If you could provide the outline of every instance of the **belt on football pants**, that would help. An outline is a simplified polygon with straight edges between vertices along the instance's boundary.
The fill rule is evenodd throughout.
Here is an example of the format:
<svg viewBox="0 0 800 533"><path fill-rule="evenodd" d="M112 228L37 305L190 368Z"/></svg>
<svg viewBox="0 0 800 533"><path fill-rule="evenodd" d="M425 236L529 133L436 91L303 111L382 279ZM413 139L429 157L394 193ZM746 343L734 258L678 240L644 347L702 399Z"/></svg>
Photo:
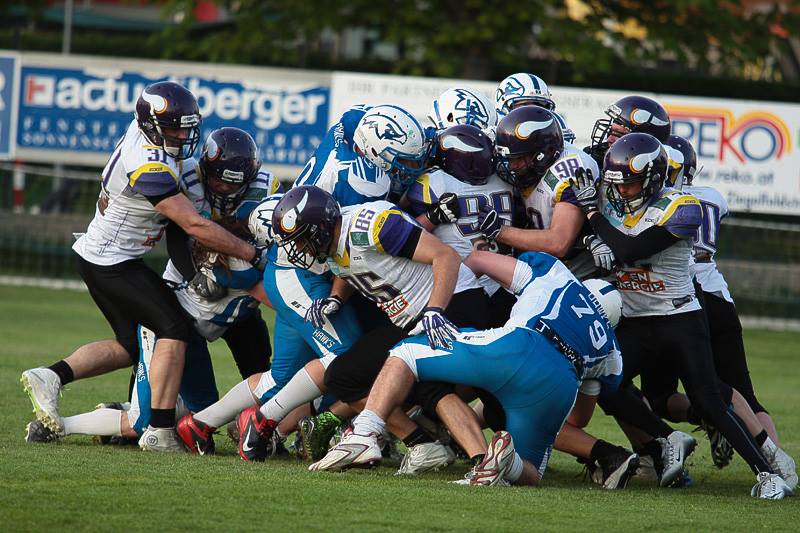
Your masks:
<svg viewBox="0 0 800 533"><path fill-rule="evenodd" d="M583 360L579 353L567 343L547 324L541 319L539 319L533 329L550 341L551 345L569 361L573 366L579 379L583 379Z"/></svg>

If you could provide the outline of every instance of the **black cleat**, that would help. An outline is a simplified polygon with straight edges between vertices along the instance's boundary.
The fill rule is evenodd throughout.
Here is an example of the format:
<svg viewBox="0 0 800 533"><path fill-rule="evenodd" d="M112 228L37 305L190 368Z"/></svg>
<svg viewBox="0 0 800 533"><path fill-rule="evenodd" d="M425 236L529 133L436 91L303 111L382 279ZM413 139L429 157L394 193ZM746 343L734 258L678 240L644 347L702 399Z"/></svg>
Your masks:
<svg viewBox="0 0 800 533"><path fill-rule="evenodd" d="M597 467L593 473L593 480L607 489L620 489L625 488L629 480L636 472L639 465L639 456L621 447L616 447L616 452L607 456L597 459Z"/></svg>

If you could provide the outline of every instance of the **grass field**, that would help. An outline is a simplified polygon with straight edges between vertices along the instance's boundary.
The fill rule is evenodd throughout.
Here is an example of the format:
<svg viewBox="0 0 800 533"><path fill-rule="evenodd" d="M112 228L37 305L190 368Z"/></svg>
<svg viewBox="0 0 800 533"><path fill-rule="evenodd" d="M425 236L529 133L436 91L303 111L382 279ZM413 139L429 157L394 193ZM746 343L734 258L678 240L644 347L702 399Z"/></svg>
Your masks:
<svg viewBox="0 0 800 533"><path fill-rule="evenodd" d="M749 498L754 477L739 457L722 472L713 467L704 437L689 462L695 486L687 489L659 489L634 479L625 491L605 491L581 480L579 465L570 457L554 453L542 488L470 488L445 483L462 476L468 466L459 463L442 472L411 479L391 476L396 465L342 474L311 474L302 463L287 458L260 464L246 464L237 457L232 443L219 435L217 456L207 457L146 454L137 449L95 446L89 438L73 437L60 444L29 445L23 441L24 426L32 417L30 405L18 381L22 369L52 363L87 341L108 337L110 330L86 293L0 287L0 337L4 343L0 360L0 387L4 398L0 416L0 531L78 530L261 530L265 531L402 530L458 531L495 530L637 530L740 531L757 529L795 531L800 530L800 497L772 503ZM786 449L793 457L800 457L800 373L800 334L746 331L750 369L761 400L773 413ZM90 409L99 401L122 400L127 390L128 374L121 372L69 385L62 399L62 414L73 414ZM221 393L239 380L232 361L221 342L212 345L217 380ZM589 431L619 444L623 436L609 419L598 413Z"/></svg>

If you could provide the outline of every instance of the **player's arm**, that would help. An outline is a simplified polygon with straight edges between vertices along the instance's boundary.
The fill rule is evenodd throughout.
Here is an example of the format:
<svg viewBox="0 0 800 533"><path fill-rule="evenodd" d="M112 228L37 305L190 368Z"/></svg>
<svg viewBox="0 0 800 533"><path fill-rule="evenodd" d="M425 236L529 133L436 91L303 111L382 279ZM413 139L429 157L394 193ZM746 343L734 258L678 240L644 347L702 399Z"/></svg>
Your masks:
<svg viewBox="0 0 800 533"><path fill-rule="evenodd" d="M162 214L179 225L187 234L208 248L222 254L239 258L248 261L253 261L256 257L256 249L251 245L233 235L215 223L199 215L190 201L183 195L177 193L159 200L154 206Z"/></svg>
<svg viewBox="0 0 800 533"><path fill-rule="evenodd" d="M513 281L514 273L518 263L517 259L510 256L502 255L487 251L475 250L463 261L466 266L472 270L476 277L487 275L499 283L505 288L511 287Z"/></svg>
<svg viewBox="0 0 800 533"><path fill-rule="evenodd" d="M334 277L332 282L332 286L330 296L338 298L340 301L345 302L350 298L355 290L353 286L348 283L344 280L338 277Z"/></svg>
<svg viewBox="0 0 800 533"><path fill-rule="evenodd" d="M420 230L418 240L411 259L417 262L431 264L433 272L433 288L430 298L426 307L436 307L445 309L449 303L455 288L461 262L461 258L455 250L430 233Z"/></svg>
<svg viewBox="0 0 800 533"><path fill-rule="evenodd" d="M581 391L578 392L576 399L575 404L567 419L567 423L578 428L583 428L587 426L591 419L599 396L587 394Z"/></svg>
<svg viewBox="0 0 800 533"><path fill-rule="evenodd" d="M557 203L554 208L552 222L550 228L544 230L515 228L507 225L502 226L496 240L501 243L522 251L542 251L558 257L564 257L572 247L582 226L584 217L580 209L571 203L562 201Z"/></svg>
<svg viewBox="0 0 800 533"><path fill-rule="evenodd" d="M271 308L274 308L264 290L263 285L261 282L257 283L248 291L250 295L261 303Z"/></svg>

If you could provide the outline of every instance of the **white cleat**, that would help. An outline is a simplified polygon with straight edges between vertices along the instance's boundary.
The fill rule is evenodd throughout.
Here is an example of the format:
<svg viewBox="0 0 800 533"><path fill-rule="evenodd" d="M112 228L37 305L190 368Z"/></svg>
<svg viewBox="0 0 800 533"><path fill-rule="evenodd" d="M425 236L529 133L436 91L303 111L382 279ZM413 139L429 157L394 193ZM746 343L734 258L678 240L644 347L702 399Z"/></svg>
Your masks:
<svg viewBox="0 0 800 533"><path fill-rule="evenodd" d="M488 447L487 453L482 462L473 468L469 482L470 485L481 485L486 486L507 485L508 483L505 478L513 463L515 452L511 434L505 431L500 431L495 433Z"/></svg>
<svg viewBox="0 0 800 533"><path fill-rule="evenodd" d="M142 434L139 440L139 445L142 450L156 452L179 453L188 453L188 451L176 432L174 427L170 428L155 428L148 426Z"/></svg>
<svg viewBox="0 0 800 533"><path fill-rule="evenodd" d="M319 461L308 466L310 471L338 471L355 467L369 467L379 463L382 458L381 450L377 438L374 434L362 435L350 432L337 444L329 450L327 454Z"/></svg>
<svg viewBox="0 0 800 533"><path fill-rule="evenodd" d="M664 487L669 486L683 471L686 458L692 453L695 448L697 443L695 439L686 433L679 431L673 431L666 439L660 438L658 440L662 447L662 454L663 468L659 482L659 486Z"/></svg>
<svg viewBox="0 0 800 533"><path fill-rule="evenodd" d="M403 457L401 465L395 475L414 475L430 471L434 471L452 464L455 460L455 454L451 448L436 441L418 444L410 448L407 454Z"/></svg>
<svg viewBox="0 0 800 533"><path fill-rule="evenodd" d="M775 473L779 475L784 480L791 491L796 489L798 482L798 477L794 460L783 450L780 448L768 437L762 445L761 450L764 457L770 465Z"/></svg>
<svg viewBox="0 0 800 533"><path fill-rule="evenodd" d="M793 495L793 491L779 475L765 472L762 472L757 475L757 482L751 490L751 496L763 499L775 500L779 500L785 497Z"/></svg>
<svg viewBox="0 0 800 533"><path fill-rule="evenodd" d="M47 428L57 434L64 434L64 429L63 421L58 412L58 401L61 390L61 382L57 374L48 368L34 368L23 372L20 380L33 405L33 410L38 420Z"/></svg>

